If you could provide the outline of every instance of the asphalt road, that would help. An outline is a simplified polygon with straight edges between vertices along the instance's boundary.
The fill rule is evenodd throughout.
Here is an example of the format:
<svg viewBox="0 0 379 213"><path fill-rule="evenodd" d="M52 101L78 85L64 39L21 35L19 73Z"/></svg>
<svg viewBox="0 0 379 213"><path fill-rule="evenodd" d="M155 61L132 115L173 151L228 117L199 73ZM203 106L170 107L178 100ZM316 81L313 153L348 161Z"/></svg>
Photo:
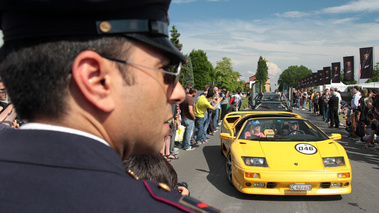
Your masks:
<svg viewBox="0 0 379 213"><path fill-rule="evenodd" d="M379 152L372 148L368 149L363 149L363 145L354 143L357 139L350 139L343 127L337 128L328 128L328 124L322 121L321 117L307 111L299 110L294 110L294 112L311 121L329 135L332 133L340 133L343 137L338 142L344 146L348 154L352 168L352 193L347 195L337 196L274 196L252 195L243 194L238 191L231 185L227 181L225 173L225 159L220 153L220 141L218 133L214 136L209 136L209 142L191 151L180 150L179 159L170 161L178 173L178 181L183 181L188 183L192 197L199 199L226 212L260 212L305 213L312 212L318 213L339 212L350 213L361 212L372 213L379 212Z"/></svg>

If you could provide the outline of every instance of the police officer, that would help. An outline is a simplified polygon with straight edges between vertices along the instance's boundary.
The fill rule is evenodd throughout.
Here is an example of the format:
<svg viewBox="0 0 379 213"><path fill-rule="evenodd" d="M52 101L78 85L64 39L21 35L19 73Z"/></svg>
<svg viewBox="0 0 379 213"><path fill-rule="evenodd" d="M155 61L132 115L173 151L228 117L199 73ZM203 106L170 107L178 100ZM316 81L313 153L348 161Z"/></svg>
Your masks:
<svg viewBox="0 0 379 213"><path fill-rule="evenodd" d="M29 122L19 130L3 130L0 134L0 207L2 212L138 212L157 211L168 212L185 211L189 212L218 210L190 197L182 196L165 185L149 181L138 181L124 171L122 161L131 154L146 153L156 153L161 149L164 136L169 129L168 121L172 119L171 104L178 104L185 99L184 91L178 80L180 65L187 60L168 39L168 20L167 13L170 0L109 0L95 1L91 0L39 1L26 0L16 3L12 0L0 1L1 27L4 37L4 44L1 49L0 74L19 116Z"/></svg>

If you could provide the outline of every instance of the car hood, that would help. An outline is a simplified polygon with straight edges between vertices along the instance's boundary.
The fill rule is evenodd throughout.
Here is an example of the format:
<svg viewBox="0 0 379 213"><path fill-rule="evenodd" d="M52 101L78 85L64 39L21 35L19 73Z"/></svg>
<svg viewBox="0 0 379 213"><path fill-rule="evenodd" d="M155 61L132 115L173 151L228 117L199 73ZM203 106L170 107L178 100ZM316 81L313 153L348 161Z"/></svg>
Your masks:
<svg viewBox="0 0 379 213"><path fill-rule="evenodd" d="M255 141L244 142L240 143L241 156L264 157L266 158L269 168L273 170L292 170L296 171L317 170L325 170L322 157L328 157L345 156L342 146L338 143L330 140L320 142L281 142L263 141L259 142Z"/></svg>

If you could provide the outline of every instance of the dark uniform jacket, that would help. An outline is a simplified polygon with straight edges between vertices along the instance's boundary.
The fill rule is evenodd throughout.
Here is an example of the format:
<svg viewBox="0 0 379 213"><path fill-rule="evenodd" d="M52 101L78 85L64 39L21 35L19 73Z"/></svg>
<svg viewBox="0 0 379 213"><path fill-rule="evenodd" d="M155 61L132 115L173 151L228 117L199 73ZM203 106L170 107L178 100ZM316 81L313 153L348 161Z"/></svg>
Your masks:
<svg viewBox="0 0 379 213"><path fill-rule="evenodd" d="M328 103L329 107L330 110L334 111L338 111L338 105L339 101L338 97L334 96L333 96L329 99Z"/></svg>
<svg viewBox="0 0 379 213"><path fill-rule="evenodd" d="M210 211L218 211L206 204L186 196L182 196L173 190L169 192L156 182L148 181L138 181L125 172L121 159L112 148L92 139L82 136L54 131L40 130L23 130L5 129L0 132L0 212L8 212L108 212L174 212L183 211L187 212Z"/></svg>

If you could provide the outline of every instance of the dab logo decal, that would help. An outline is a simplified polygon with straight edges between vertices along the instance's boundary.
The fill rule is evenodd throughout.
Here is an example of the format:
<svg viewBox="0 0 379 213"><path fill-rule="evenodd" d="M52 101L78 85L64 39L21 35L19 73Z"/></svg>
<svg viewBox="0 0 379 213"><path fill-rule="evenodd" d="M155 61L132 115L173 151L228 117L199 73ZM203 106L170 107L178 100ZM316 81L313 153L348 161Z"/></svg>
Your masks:
<svg viewBox="0 0 379 213"><path fill-rule="evenodd" d="M310 144L300 143L295 146L295 149L299 152L303 154L311 155L317 153L317 148L314 146Z"/></svg>

